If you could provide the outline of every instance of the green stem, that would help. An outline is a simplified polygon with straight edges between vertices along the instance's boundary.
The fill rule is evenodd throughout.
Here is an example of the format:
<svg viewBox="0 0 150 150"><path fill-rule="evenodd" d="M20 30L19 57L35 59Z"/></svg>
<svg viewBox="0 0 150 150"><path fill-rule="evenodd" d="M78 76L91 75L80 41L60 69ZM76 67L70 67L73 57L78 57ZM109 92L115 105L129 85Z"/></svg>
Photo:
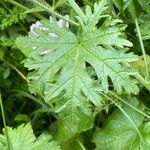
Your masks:
<svg viewBox="0 0 150 150"><path fill-rule="evenodd" d="M81 9L76 3L74 0L68 0L68 2L70 5L78 15L79 15L82 20L86 23L87 19L86 15L85 15Z"/></svg>
<svg viewBox="0 0 150 150"><path fill-rule="evenodd" d="M38 99L30 94L27 93L23 91L19 90L11 90L12 92L16 92L18 96L19 95L24 96L28 98L30 99L28 100L31 100L42 106L43 108L51 110L51 107L50 109L51 105L50 107L49 105L40 99Z"/></svg>
<svg viewBox="0 0 150 150"><path fill-rule="evenodd" d="M3 121L5 132L4 133L6 137L7 140L8 150L11 150L11 145L9 139L8 130L7 129L5 116L4 111L2 99L1 92L0 94L0 102L1 110Z"/></svg>
<svg viewBox="0 0 150 150"><path fill-rule="evenodd" d="M150 83L146 80L140 75L134 75L134 77L138 80L140 84L144 86L149 92L150 90Z"/></svg>
<svg viewBox="0 0 150 150"><path fill-rule="evenodd" d="M15 66L11 64L8 64L22 77L28 84L30 82L24 74Z"/></svg>
<svg viewBox="0 0 150 150"><path fill-rule="evenodd" d="M112 96L114 96L119 100L133 109L142 115L150 119L150 116L146 114L140 110L133 106L129 103L124 100L113 92L109 91L109 94Z"/></svg>
<svg viewBox="0 0 150 150"><path fill-rule="evenodd" d="M30 10L30 9L19 3L13 0L9 0L8 2L23 9L24 10ZM46 18L41 15L37 13L33 13L34 16L40 19L44 19Z"/></svg>
<svg viewBox="0 0 150 150"><path fill-rule="evenodd" d="M82 150L86 150L82 143L78 140L77 141L80 146Z"/></svg>
<svg viewBox="0 0 150 150"><path fill-rule="evenodd" d="M145 77L148 81L149 77L149 73L147 60L144 46L142 39L141 33L140 30L137 19L135 19L135 23L138 35L139 39L142 52L144 60L145 72Z"/></svg>
<svg viewBox="0 0 150 150"><path fill-rule="evenodd" d="M7 11L11 13L11 11L3 1L0 1L0 2Z"/></svg>
<svg viewBox="0 0 150 150"><path fill-rule="evenodd" d="M65 21L70 23L71 24L75 25L76 26L80 26L75 22L73 21L68 19L57 13L50 8L49 8L46 6L42 4L36 0L32 0L32 3L34 3L40 6L48 12L52 14L54 16L62 19L65 20Z"/></svg>

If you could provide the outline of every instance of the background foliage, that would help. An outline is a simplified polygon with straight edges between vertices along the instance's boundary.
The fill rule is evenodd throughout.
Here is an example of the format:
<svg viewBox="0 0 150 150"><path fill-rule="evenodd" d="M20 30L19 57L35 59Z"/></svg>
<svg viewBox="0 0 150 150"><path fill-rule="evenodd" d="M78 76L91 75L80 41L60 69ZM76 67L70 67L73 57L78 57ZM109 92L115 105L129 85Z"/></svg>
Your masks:
<svg viewBox="0 0 150 150"><path fill-rule="evenodd" d="M1 114L0 121L1 134L0 137L0 149L4 149L18 150L22 147L33 150L35 149L44 150L52 149L57 150L61 149L68 150L72 149L77 150L91 149L104 150L110 149L117 150L139 150L137 149L149 150L150 146L149 98L150 84L149 70L150 63L149 52L150 40L150 0L76 0L75 2L81 9L77 10L78 7L73 3L75 1L59 0L0 0L0 90L2 97L6 123L9 128L4 128ZM65 19L71 20L69 26L65 21L61 29L59 25L63 15ZM33 32L31 26L42 24L41 29L35 28ZM53 63L59 56L63 56L57 64ZM69 52L64 57L65 51ZM44 75L43 72L47 69L48 70ZM65 82L71 78L70 82ZM51 24L49 23L51 18Z"/></svg>

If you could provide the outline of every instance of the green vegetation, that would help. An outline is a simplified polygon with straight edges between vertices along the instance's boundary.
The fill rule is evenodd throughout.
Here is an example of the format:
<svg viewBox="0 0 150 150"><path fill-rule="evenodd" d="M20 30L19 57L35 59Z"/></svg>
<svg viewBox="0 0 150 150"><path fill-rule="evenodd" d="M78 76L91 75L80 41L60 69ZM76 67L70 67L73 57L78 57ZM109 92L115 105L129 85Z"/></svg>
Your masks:
<svg viewBox="0 0 150 150"><path fill-rule="evenodd" d="M43 0L0 0L0 84L1 123L0 146L0 150L96 150L150 150L150 108L149 101L150 93L150 54L149 50L150 42L150 0Z"/></svg>

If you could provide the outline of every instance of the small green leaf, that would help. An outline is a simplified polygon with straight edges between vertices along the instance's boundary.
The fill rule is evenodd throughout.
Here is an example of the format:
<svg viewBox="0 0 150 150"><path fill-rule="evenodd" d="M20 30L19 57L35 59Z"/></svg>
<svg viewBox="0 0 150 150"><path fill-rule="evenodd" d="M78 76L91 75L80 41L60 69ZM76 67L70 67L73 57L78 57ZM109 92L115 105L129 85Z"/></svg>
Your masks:
<svg viewBox="0 0 150 150"><path fill-rule="evenodd" d="M51 137L49 135L45 135L43 134L37 138L35 136L32 129L31 125L29 123L25 125L23 124L18 127L14 129L13 129L9 127L6 129L8 129L9 141L12 149L15 150L49 150L47 149L54 150L60 150L59 146L53 141L51 141ZM1 150L8 150L7 147L7 143L6 138L5 136L1 134L0 137L0 146Z"/></svg>
<svg viewBox="0 0 150 150"><path fill-rule="evenodd" d="M30 118L25 114L17 114L19 115L15 116L14 121L19 122L26 122L26 123L30 122Z"/></svg>

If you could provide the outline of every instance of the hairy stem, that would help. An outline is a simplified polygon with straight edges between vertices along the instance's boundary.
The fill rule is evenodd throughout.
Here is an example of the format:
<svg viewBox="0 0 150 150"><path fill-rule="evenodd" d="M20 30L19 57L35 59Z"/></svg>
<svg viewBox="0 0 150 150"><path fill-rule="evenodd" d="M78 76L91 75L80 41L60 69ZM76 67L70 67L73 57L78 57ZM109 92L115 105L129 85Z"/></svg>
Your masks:
<svg viewBox="0 0 150 150"><path fill-rule="evenodd" d="M24 10L30 10L30 9L19 3L13 0L9 0L8 2L23 9ZM33 13L34 16L40 19L44 19L46 18L41 15L37 13Z"/></svg>
<svg viewBox="0 0 150 150"><path fill-rule="evenodd" d="M66 18L52 10L49 6L49 8L36 0L32 0L32 3L34 3L38 5L48 12L54 16L62 19L66 21L67 22L68 22L73 25L78 26L79 26L77 23L71 20Z"/></svg>

